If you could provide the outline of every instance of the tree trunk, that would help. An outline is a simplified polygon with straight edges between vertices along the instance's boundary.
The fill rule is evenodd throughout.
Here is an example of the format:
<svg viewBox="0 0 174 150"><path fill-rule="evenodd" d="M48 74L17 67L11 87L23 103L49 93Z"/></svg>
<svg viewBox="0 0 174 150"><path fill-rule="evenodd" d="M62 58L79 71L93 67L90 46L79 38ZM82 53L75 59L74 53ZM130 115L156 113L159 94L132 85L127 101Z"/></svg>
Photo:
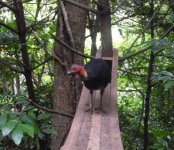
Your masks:
<svg viewBox="0 0 174 150"><path fill-rule="evenodd" d="M59 58L59 60L65 64L65 66L60 63L61 62L55 61L54 66L54 75L55 79L54 84L53 107L56 110L62 111L70 113L74 113L73 104L74 98L74 94L79 98L81 85L76 88L73 87L72 78L68 77L67 74L67 70L69 69L69 65L75 62L76 63L82 63L82 58L66 50L66 48L61 45L57 43L55 43L54 50L54 55ZM66 8L66 12L68 15L68 19L71 31L72 31L73 39L75 39L74 45L72 45L72 43L68 33L67 29L64 24L66 20L63 17L61 12L59 12L59 15L57 29L57 37L58 37L66 43L80 51L83 51L84 47L85 34L86 16L86 11L66 3L65 10ZM56 135L55 133L52 137L52 141L51 148L53 150L58 150L60 147L71 124L71 119L60 116L55 115L53 119L53 126L54 126L56 130ZM85 0L80 0L77 2L85 4L88 2ZM74 92L74 90L76 90L76 95Z"/></svg>
<svg viewBox="0 0 174 150"><path fill-rule="evenodd" d="M26 26L23 7L22 1L20 1L14 0L14 5L16 9L15 12L16 22L18 31L18 35L19 39L20 50L22 54L22 58L24 66L24 75L26 79L27 91L28 91L29 99L33 99L31 100L35 101L35 96L33 84L32 79L32 74L31 67L30 63L29 56L27 48L26 33Z"/></svg>
<svg viewBox="0 0 174 150"><path fill-rule="evenodd" d="M152 91L152 79L151 79L153 71L154 68L153 68L155 61L155 56L153 51L151 49L151 52L149 60L148 72L147 83L146 96L144 102L145 102L144 111L145 111L144 114L144 141L143 146L144 144L144 150L148 150L149 148L149 132L148 128L149 120L150 102L150 99ZM151 33L151 38L153 41L154 37L154 20L152 20L151 25L150 31ZM154 0L151 0L150 4L151 8L151 16L153 15L154 11Z"/></svg>
<svg viewBox="0 0 174 150"><path fill-rule="evenodd" d="M112 43L111 26L111 16L110 9L109 0L98 0L99 4L100 5L98 9L100 14L99 17L100 26L101 36L101 40L102 52L102 56L108 57L112 57L112 50L113 52Z"/></svg>
<svg viewBox="0 0 174 150"><path fill-rule="evenodd" d="M91 14L91 21L89 17L89 29L90 27L89 31L90 29L91 40L92 44L91 42L91 55L95 57L96 56L97 48L96 42L97 38L97 34L99 30L98 27L99 29L99 19L98 15L94 14Z"/></svg>

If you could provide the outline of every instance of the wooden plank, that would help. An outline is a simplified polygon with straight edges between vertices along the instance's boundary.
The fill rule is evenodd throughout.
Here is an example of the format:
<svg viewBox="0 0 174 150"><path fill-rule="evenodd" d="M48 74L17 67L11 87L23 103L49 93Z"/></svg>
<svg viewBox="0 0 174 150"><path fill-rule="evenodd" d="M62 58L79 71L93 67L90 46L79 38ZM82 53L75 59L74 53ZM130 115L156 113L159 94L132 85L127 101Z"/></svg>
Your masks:
<svg viewBox="0 0 174 150"><path fill-rule="evenodd" d="M100 150L100 127L101 123L100 125L101 117L101 111L97 112L98 111L93 111L92 118L91 127L90 131L88 144L87 149L88 150ZM100 91L97 91L95 96L95 100L101 99L100 98Z"/></svg>
<svg viewBox="0 0 174 150"><path fill-rule="evenodd" d="M88 144L89 135L90 131L92 118L92 114L90 113L85 113L84 119L82 125L78 140L77 144L78 148L76 149L82 150L86 150L86 148Z"/></svg>
<svg viewBox="0 0 174 150"><path fill-rule="evenodd" d="M63 150L68 150L67 147L71 147L76 146L77 143L80 130L78 129L80 129L84 118L85 113L84 109L85 110L86 103L88 100L89 90L84 87L83 88L81 96L79 103L78 108L76 112L75 116L73 120L72 125L66 140L64 146L60 149Z"/></svg>
<svg viewBox="0 0 174 150"><path fill-rule="evenodd" d="M121 139L119 126L118 113L116 104L117 100L117 78L118 62L118 56L117 51L114 51L113 54L112 72L111 87L111 112L112 112L111 116L112 118L110 123L111 131L112 129L111 136L111 140L112 144L110 145L112 145L111 150L115 150L116 147L119 150L123 150L122 142Z"/></svg>
<svg viewBox="0 0 174 150"><path fill-rule="evenodd" d="M106 116L104 115L107 115L108 116L111 111L111 89L110 91L111 87L111 84L109 83L107 87L105 89L102 102L103 102L102 107L103 105L103 108L106 113L102 115Z"/></svg>
<svg viewBox="0 0 174 150"><path fill-rule="evenodd" d="M111 57L102 57L102 59L106 60L110 60L110 61L114 59Z"/></svg>
<svg viewBox="0 0 174 150"><path fill-rule="evenodd" d="M111 132L110 122L112 118L107 116L102 116L101 121L101 129L100 142L101 140L100 145L100 150L111 150L111 142L110 137L111 139L110 135L112 131Z"/></svg>
<svg viewBox="0 0 174 150"><path fill-rule="evenodd" d="M101 49L99 49L96 54L96 58L101 58Z"/></svg>
<svg viewBox="0 0 174 150"><path fill-rule="evenodd" d="M100 142L100 150L110 150L111 148L111 144L110 135L112 131L111 132L110 126L110 122L112 118L110 117L111 111L111 99L110 95L111 97L110 93L111 95L110 91L111 87L110 89L111 85L109 83L107 87L106 86L105 92L103 96L103 105L104 111L105 111L107 112L102 114L101 123L101 127Z"/></svg>
<svg viewBox="0 0 174 150"><path fill-rule="evenodd" d="M101 113L99 112L95 113L97 112L93 112L96 114L92 116L92 118L91 129L88 143L87 150L100 150L100 127Z"/></svg>

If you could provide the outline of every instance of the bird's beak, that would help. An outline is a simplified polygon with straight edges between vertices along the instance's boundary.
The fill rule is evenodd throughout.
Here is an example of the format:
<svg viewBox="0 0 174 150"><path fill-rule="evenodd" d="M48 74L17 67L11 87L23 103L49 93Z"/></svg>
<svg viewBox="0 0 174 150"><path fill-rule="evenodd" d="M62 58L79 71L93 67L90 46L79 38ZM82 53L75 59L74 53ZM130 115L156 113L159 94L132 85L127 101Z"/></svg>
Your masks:
<svg viewBox="0 0 174 150"><path fill-rule="evenodd" d="M70 70L67 72L67 75L75 75L76 73Z"/></svg>
<svg viewBox="0 0 174 150"><path fill-rule="evenodd" d="M73 72L69 71L68 70L67 75L71 75L72 73Z"/></svg>

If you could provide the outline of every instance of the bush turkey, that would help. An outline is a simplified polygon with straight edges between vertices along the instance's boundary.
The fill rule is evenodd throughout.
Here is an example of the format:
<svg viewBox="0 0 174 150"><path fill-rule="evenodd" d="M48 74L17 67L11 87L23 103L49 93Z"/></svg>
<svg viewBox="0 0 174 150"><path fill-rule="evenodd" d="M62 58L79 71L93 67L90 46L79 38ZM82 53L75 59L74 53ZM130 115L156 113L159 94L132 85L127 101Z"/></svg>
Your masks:
<svg viewBox="0 0 174 150"><path fill-rule="evenodd" d="M111 68L109 64L105 61L101 59L94 59L92 60L84 66L81 66L77 64L73 64L71 67L70 71L68 71L68 75L76 75L76 74L80 75L81 78L84 83L84 84L90 91L91 97L91 101L89 109L86 109L93 111L94 109L92 96L93 94L93 90L100 90L101 97L100 106L102 111L104 111L102 107L102 98L104 91L105 88L111 80Z"/></svg>

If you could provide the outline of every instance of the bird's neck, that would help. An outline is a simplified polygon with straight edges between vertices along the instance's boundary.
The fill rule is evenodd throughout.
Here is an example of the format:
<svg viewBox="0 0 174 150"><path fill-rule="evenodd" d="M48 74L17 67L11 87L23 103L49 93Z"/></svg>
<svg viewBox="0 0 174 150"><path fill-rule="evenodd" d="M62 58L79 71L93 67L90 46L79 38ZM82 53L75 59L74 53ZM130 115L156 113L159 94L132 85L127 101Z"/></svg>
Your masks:
<svg viewBox="0 0 174 150"><path fill-rule="evenodd" d="M86 68L82 66L79 66L79 72L78 73L82 79L83 80L87 80L88 76L88 74Z"/></svg>
<svg viewBox="0 0 174 150"><path fill-rule="evenodd" d="M88 74L86 70L84 68L83 73L80 74L82 78L82 80L87 80L88 78Z"/></svg>

